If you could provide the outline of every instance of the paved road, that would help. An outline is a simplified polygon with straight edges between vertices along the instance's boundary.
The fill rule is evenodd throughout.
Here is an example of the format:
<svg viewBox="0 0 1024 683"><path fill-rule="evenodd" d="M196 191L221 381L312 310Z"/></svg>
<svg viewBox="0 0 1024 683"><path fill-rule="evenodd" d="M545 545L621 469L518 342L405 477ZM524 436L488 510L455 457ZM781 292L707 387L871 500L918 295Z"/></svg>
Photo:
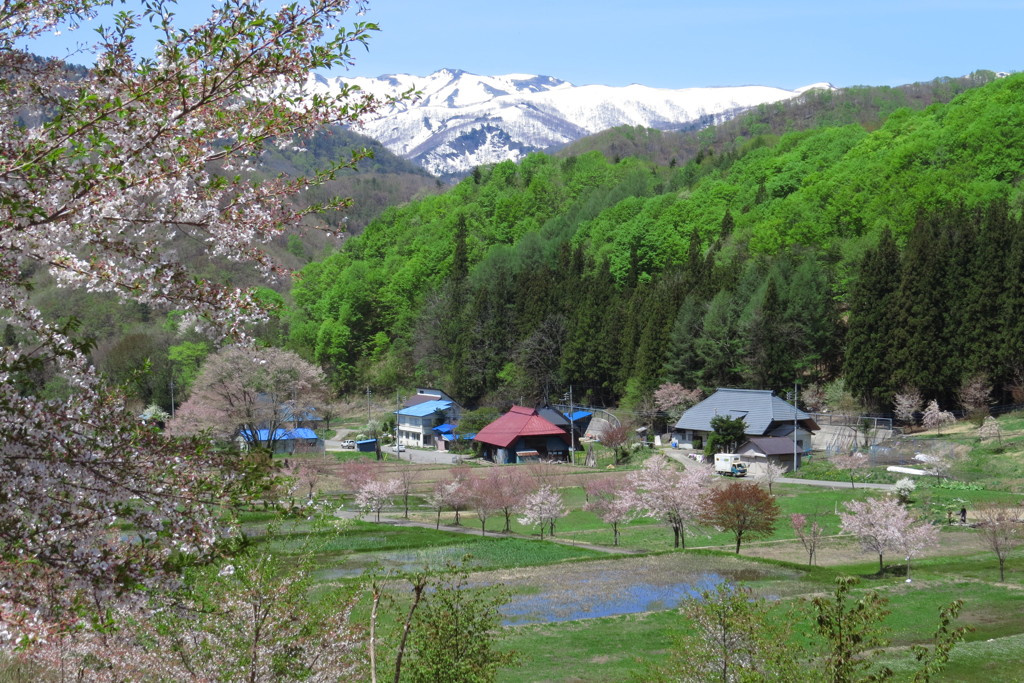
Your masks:
<svg viewBox="0 0 1024 683"><path fill-rule="evenodd" d="M815 480L792 478L794 479L782 478L773 482L776 484L798 484L831 488L839 489L841 488L858 488L880 490L893 490L896 486L893 484L858 482L855 487L848 482ZM692 465L696 462L688 456L685 452L675 449L667 449L663 452L669 457L686 466Z"/></svg>
<svg viewBox="0 0 1024 683"><path fill-rule="evenodd" d="M424 450L406 448L401 452L396 454L392 446L384 446L382 450L386 453L389 460L398 458L420 464L453 464L453 454L444 451ZM336 451L343 452L349 449L342 448L342 441L349 439L352 431L342 429L337 431L333 439L325 440L325 450L330 451Z"/></svg>
<svg viewBox="0 0 1024 683"><path fill-rule="evenodd" d="M793 479L783 478L775 481L774 484L799 484L824 487L840 489L839 488L873 489L878 490L895 490L895 485L893 484L858 482L854 488L849 482L833 481L813 480L793 478Z"/></svg>

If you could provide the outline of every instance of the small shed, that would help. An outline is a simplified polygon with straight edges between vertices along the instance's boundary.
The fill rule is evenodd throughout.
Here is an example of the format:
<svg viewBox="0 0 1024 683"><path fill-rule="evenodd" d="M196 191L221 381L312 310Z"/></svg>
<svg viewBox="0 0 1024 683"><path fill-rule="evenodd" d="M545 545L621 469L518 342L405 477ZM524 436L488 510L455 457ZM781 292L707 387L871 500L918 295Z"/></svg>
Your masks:
<svg viewBox="0 0 1024 683"><path fill-rule="evenodd" d="M356 441L356 449L358 452L371 453L375 453L376 449L377 439L367 439Z"/></svg>
<svg viewBox="0 0 1024 683"><path fill-rule="evenodd" d="M747 465L751 474L757 474L759 469L763 468L765 463L770 462L783 468L787 471L792 471L794 463L794 442L792 438L780 437L751 437L736 451ZM804 454L802 447L798 442L796 455L797 467L801 464Z"/></svg>

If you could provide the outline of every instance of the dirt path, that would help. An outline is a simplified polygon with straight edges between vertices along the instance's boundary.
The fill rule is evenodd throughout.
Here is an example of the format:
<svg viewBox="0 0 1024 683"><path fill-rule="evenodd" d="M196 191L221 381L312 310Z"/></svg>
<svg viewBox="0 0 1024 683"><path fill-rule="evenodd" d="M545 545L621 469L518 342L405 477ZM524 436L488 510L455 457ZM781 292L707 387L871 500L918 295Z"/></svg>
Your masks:
<svg viewBox="0 0 1024 683"><path fill-rule="evenodd" d="M854 537L847 535L834 535L823 538L816 552L818 566L831 566L873 561L877 562L877 554L862 551ZM745 556L799 563L807 561L807 552L798 539L746 542L741 549L741 554ZM941 533L939 537L939 543L923 553L923 557L966 555L985 552L974 535L965 533ZM894 552L883 557L885 564L901 564L905 559ZM709 549L732 551L734 546L704 546Z"/></svg>
<svg viewBox="0 0 1024 683"><path fill-rule="evenodd" d="M334 513L338 517L348 519L360 519L377 523L398 526L437 529L448 532L479 536L484 536L498 538L516 538L541 542L550 542L588 549L613 555L640 555L647 551L579 542L572 538L546 536L542 541L536 537L519 534L488 531L482 535L480 528L469 525L463 525L455 526L442 524L438 527L435 523L430 523L406 519L394 512L382 513L379 523L369 512L365 514L358 510L341 508Z"/></svg>

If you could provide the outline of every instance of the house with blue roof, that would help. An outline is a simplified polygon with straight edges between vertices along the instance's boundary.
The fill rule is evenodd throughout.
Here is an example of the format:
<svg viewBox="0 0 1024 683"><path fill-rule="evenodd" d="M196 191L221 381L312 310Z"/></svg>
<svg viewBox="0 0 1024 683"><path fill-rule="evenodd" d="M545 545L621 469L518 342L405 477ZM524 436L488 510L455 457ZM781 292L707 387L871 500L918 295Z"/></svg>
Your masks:
<svg viewBox="0 0 1024 683"><path fill-rule="evenodd" d="M442 394L443 398L439 397L420 401L396 411L396 427L398 443L403 446L422 448L437 448L440 435L434 428L447 424L452 425L457 424L461 416L461 407L453 400Z"/></svg>
<svg viewBox="0 0 1024 683"><path fill-rule="evenodd" d="M254 433L246 429L240 430L238 439L243 448L254 447L261 447L270 448L274 454L319 453L324 453L324 443L313 430L306 428L300 428L288 429L278 428L272 431L268 429L258 429Z"/></svg>
<svg viewBox="0 0 1024 683"><path fill-rule="evenodd" d="M711 421L715 416L723 415L733 418L742 418L746 426L745 435L750 439L755 439L753 452L759 451L767 455L789 454L791 464L794 441L798 456L810 451L811 435L820 428L811 416L767 390L719 388L714 394L684 412L674 427L674 437L680 448L702 450L709 434L713 432Z"/></svg>

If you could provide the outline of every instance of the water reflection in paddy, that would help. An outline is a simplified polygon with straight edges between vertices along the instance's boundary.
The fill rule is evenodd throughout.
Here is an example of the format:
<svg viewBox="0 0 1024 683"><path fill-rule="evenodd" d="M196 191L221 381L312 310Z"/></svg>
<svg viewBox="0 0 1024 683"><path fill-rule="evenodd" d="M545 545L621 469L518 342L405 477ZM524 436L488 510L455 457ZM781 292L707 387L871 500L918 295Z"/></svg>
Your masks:
<svg viewBox="0 0 1024 683"><path fill-rule="evenodd" d="M598 576L579 580L576 586L560 587L529 595L515 595L510 603L502 608L505 624L546 623L668 609L676 607L685 599L696 596L705 591L711 590L727 579L718 574L710 573L667 585L642 582L623 584L619 578Z"/></svg>

